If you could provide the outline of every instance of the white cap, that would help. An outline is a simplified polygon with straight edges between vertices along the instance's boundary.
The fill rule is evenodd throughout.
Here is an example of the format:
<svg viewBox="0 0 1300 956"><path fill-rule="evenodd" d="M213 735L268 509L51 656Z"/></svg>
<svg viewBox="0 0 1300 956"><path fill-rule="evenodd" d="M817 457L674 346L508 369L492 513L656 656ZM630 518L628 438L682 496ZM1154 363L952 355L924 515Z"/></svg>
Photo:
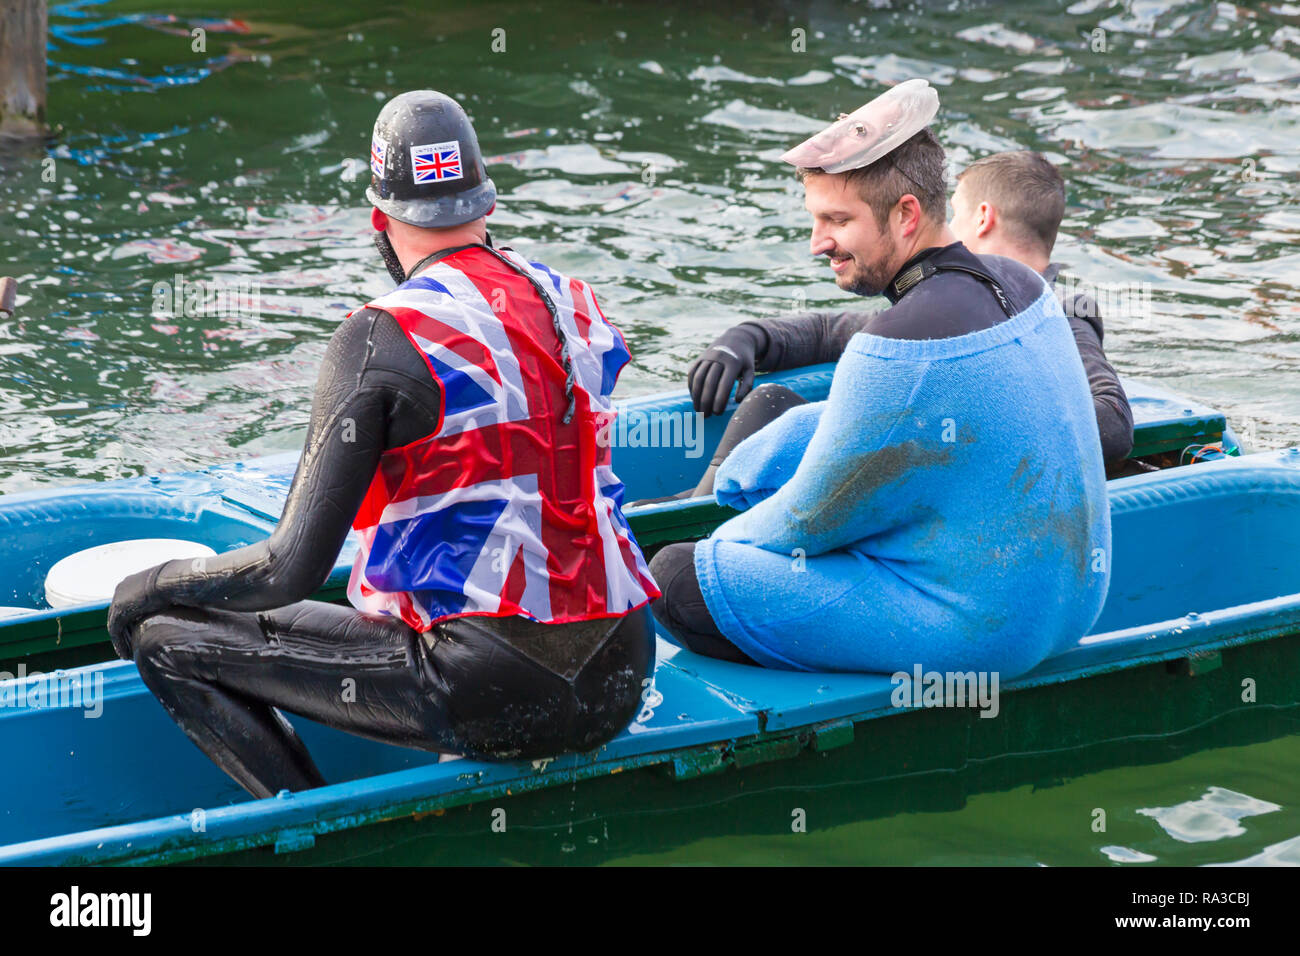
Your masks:
<svg viewBox="0 0 1300 956"><path fill-rule="evenodd" d="M782 155L782 161L798 167L820 168L829 173L839 173L869 165L879 159L927 126L938 112L939 102L937 93L925 79L916 78L900 83L847 116L843 116L832 125Z"/></svg>

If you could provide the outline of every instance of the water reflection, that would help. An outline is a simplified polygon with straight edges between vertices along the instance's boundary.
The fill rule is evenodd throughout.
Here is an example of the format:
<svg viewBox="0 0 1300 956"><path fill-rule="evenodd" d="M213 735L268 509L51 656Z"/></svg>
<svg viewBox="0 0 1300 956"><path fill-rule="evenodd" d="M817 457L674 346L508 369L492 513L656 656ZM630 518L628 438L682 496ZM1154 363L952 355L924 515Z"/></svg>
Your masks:
<svg viewBox="0 0 1300 956"><path fill-rule="evenodd" d="M1169 807L1147 808L1138 809L1137 813L1152 818L1173 839L1186 843L1208 842L1242 835L1247 831L1238 821L1248 817L1280 811L1281 806L1213 785L1198 800L1185 802Z"/></svg>
<svg viewBox="0 0 1300 956"><path fill-rule="evenodd" d="M1143 863L1156 861L1158 857L1136 850L1121 846L1104 846L1100 848L1100 852L1113 862L1120 863Z"/></svg>
<svg viewBox="0 0 1300 956"><path fill-rule="evenodd" d="M1222 866L1300 866L1300 835L1269 846L1260 852L1244 859L1228 863L1218 864L1211 864Z"/></svg>

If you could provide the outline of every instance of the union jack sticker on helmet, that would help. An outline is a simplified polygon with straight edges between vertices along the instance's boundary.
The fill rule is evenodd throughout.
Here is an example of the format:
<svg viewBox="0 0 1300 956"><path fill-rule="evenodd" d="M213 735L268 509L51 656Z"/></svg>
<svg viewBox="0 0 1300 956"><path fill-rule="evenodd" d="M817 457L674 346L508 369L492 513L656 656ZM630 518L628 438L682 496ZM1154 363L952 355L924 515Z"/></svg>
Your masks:
<svg viewBox="0 0 1300 956"><path fill-rule="evenodd" d="M412 167L412 176L414 184L451 180L463 178L460 145L458 140L411 147Z"/></svg>

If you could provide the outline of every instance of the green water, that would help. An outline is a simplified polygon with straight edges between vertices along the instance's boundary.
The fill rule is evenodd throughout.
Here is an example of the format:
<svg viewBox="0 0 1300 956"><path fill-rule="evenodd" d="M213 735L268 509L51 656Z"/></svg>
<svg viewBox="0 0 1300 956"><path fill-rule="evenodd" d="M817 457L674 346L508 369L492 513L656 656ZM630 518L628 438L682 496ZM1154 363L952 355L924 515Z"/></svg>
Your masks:
<svg viewBox="0 0 1300 956"><path fill-rule="evenodd" d="M1200 719L1174 706L1157 723L1169 732L1146 734L1160 689L1173 699L1179 680L1159 665L1140 683L1131 675L1093 680L1082 698L1060 687L1005 697L1018 728L1038 724L1040 736L1053 726L1055 740L1039 745L1020 735L1017 745L986 752L978 741L987 730L978 719L932 712L860 722L849 746L695 779L673 780L659 770L631 771L511 797L485 797L466 807L324 837L308 854L275 857L263 849L205 863L316 865L538 864L555 865L738 864L1151 866L1213 864L1298 865L1300 846L1293 797L1300 785L1295 748L1300 708L1253 702ZM1220 692L1265 663L1247 653L1207 694ZM1069 709L1056 725L1040 709L1056 701ZM1129 709L1128 718L1097 711Z"/></svg>
<svg viewBox="0 0 1300 956"><path fill-rule="evenodd" d="M1300 4L1149 1L1015 4L945 3L363 3L166 4L132 2L58 4L51 11L49 119L59 127L47 149L0 152L0 270L21 280L20 312L0 325L0 492L197 466L297 447L307 421L313 378L331 329L347 311L390 286L368 240L364 164L372 120L385 98L408 88L435 87L458 97L471 114L502 198L490 224L496 238L590 281L635 353L621 395L679 386L685 365L722 329L747 316L860 302L834 288L825 264L810 257L799 188L777 157L783 149L902 78L927 76L942 97L936 129L956 167L996 149L1034 147L1062 165L1070 201L1055 257L1087 280L1150 288L1150 309L1107 317L1106 349L1121 373L1153 379L1221 409L1256 448L1300 444L1300 259L1296 175L1300 163ZM770 849L778 857L832 861L871 846L871 861L1107 862L1092 837L1052 824L1066 786L1049 791L1014 789L973 798L960 810L894 814ZM1080 779L1124 794L1129 813L1236 793L1280 807L1242 822L1268 820L1269 838L1237 853L1240 837L1181 842L1148 854L1185 863L1242 859L1299 833L1300 743L1289 731L1271 742L1210 750L1154 767L1091 772ZM180 282L259 282L260 309L224 318L155 315L153 286ZM699 838L656 859L749 860L768 837ZM1153 817L1138 816L1150 836L1166 833ZM204 51L193 50L193 27L206 29Z"/></svg>

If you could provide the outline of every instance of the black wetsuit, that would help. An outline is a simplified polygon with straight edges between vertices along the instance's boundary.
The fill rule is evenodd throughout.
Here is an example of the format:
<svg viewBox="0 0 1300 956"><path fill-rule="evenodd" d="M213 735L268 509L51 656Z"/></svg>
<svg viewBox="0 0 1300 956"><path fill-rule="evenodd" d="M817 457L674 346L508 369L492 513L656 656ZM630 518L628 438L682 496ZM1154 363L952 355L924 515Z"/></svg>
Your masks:
<svg viewBox="0 0 1300 956"><path fill-rule="evenodd" d="M1115 370L1105 356L1103 349L1104 328L1096 302L1092 297L1081 293L1069 294L1058 282L1062 266L1052 263L1042 275L1052 284L1069 322L1092 392L1104 462L1111 467L1123 462L1132 450L1134 441L1134 422L1129 402Z"/></svg>
<svg viewBox="0 0 1300 956"><path fill-rule="evenodd" d="M914 340L950 338L990 328L1031 304L1041 293L1041 277L1019 262L999 256L974 256L960 243L925 250L904 263L884 292L892 306L877 313L819 313L748 323L761 330L767 345L758 352L760 372L838 361L852 336L861 331L887 338ZM753 662L721 634L707 609L694 567L694 543L676 543L659 550L650 567L663 595L652 607L662 625L685 646L701 654L744 663ZM746 396L728 424L703 481L690 494L711 494L713 477L722 461L741 441L804 399L781 385L763 385ZM1078 342L1080 331L1071 318ZM1131 448L1131 418L1128 441Z"/></svg>
<svg viewBox="0 0 1300 956"><path fill-rule="evenodd" d="M653 664L653 627L645 608L624 617L547 625L519 617L459 617L420 634L400 619L304 599L326 581L384 452L429 437L438 427L441 392L424 359L389 313L366 308L346 319L333 335L319 373L306 444L280 521L269 540L200 562L172 561L127 579L118 589L109 619L118 655L136 661L142 678L180 726L213 760L256 797L322 785L325 781L278 708L373 739L428 750L492 758L534 758L595 748L613 737L630 722Z"/></svg>

